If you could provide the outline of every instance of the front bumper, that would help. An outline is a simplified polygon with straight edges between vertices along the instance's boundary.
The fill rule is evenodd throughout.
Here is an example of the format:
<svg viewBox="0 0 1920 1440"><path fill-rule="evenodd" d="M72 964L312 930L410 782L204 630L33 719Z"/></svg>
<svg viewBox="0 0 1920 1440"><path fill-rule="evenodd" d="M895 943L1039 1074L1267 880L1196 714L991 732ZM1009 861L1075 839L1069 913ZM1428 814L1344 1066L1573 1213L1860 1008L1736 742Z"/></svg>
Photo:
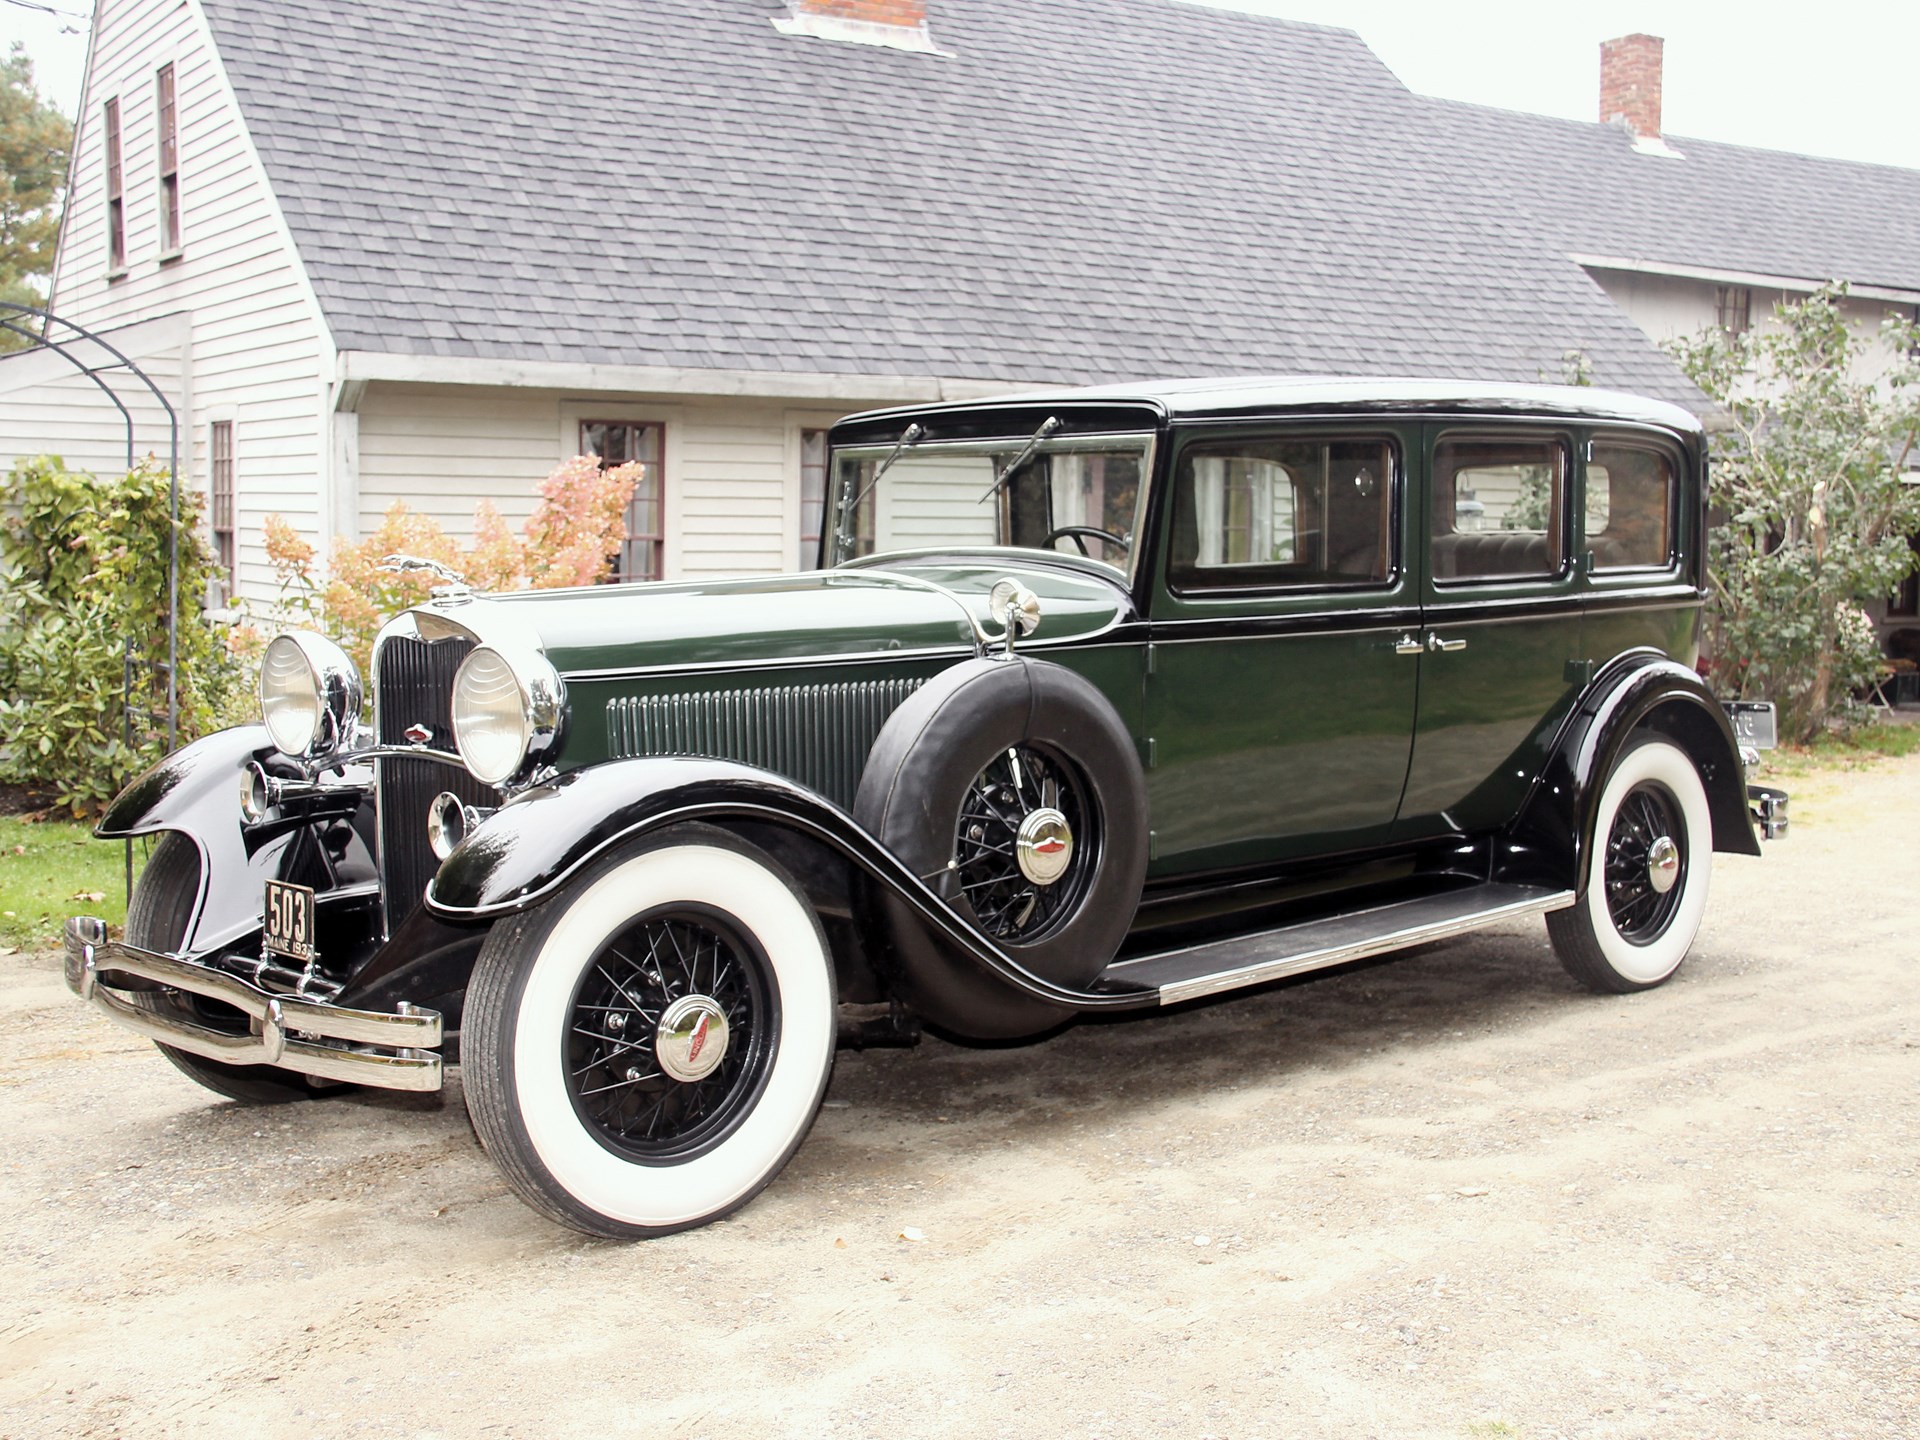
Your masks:
<svg viewBox="0 0 1920 1440"><path fill-rule="evenodd" d="M430 1092L442 1088L442 1060L436 1049L443 1039L441 1014L403 1003L394 1013L343 1008L320 1000L272 993L239 976L199 963L107 940L105 922L90 916L69 918L65 928L65 972L68 986L124 1027L156 1041L203 1058L238 1065L266 1065L324 1079L395 1090ZM250 1018L249 1033L235 1034L200 1023L186 1016L144 1009L116 990L115 977L121 976L231 1005Z"/></svg>

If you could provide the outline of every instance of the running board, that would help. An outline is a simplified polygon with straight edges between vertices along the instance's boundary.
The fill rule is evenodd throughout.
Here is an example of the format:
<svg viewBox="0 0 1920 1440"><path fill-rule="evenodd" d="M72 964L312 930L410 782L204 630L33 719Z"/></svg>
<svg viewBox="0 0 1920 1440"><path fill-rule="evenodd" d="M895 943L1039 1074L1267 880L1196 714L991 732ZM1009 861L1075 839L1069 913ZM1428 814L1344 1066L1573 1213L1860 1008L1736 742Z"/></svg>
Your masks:
<svg viewBox="0 0 1920 1440"><path fill-rule="evenodd" d="M1575 892L1520 885L1490 883L1204 944L1137 957L1110 965L1100 979L1158 992L1158 1003L1167 1005L1275 980L1473 931L1506 920L1542 914L1573 905Z"/></svg>

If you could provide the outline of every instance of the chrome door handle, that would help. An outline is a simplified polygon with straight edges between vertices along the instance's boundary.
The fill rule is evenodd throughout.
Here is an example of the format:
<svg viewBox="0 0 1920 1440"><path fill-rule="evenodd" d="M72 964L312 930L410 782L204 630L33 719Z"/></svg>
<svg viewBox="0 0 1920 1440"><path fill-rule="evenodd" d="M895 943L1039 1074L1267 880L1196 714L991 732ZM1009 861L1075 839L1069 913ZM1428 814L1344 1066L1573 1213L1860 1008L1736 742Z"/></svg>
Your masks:
<svg viewBox="0 0 1920 1440"><path fill-rule="evenodd" d="M1395 654L1404 656L1421 654L1425 648L1422 642L1417 636L1410 634L1405 634L1394 645Z"/></svg>
<svg viewBox="0 0 1920 1440"><path fill-rule="evenodd" d="M1427 638L1429 648L1434 651L1451 653L1463 650L1467 647L1468 641L1464 638L1450 640L1441 638L1437 633L1429 631Z"/></svg>

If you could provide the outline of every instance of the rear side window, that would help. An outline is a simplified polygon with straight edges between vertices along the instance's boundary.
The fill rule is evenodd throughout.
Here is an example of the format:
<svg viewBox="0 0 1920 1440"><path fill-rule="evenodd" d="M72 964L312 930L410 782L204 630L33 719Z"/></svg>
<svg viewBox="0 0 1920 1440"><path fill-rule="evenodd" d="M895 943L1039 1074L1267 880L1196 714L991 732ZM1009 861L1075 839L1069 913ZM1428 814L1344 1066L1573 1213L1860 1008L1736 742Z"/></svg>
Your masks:
<svg viewBox="0 0 1920 1440"><path fill-rule="evenodd" d="M1174 524L1168 577L1174 589L1184 591L1381 584L1391 579L1395 564L1392 525L1396 448L1389 437L1321 438L1249 437L1196 443L1184 449L1175 480Z"/></svg>
<svg viewBox="0 0 1920 1440"><path fill-rule="evenodd" d="M1675 511L1675 476L1671 458L1664 452L1644 447L1596 442L1586 469L1585 532L1595 571L1668 567L1673 556L1673 519Z"/></svg>
<svg viewBox="0 0 1920 1440"><path fill-rule="evenodd" d="M1562 518L1568 465L1566 444L1557 439L1449 438L1435 446L1432 543L1433 578L1438 582L1537 578L1555 575L1563 569L1565 550Z"/></svg>

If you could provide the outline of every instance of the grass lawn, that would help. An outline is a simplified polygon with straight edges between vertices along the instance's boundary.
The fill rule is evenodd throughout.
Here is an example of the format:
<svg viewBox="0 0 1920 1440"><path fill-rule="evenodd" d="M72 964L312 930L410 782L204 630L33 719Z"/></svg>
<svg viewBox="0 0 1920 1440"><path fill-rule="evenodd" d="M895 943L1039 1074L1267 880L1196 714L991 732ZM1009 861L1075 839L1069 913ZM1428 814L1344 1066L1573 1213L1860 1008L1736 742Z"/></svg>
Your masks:
<svg viewBox="0 0 1920 1440"><path fill-rule="evenodd" d="M64 819L29 823L17 817L0 817L0 947L25 948L58 945L66 916L76 913L96 914L118 927L125 919L123 845L91 839L89 825ZM135 872L144 860L142 844L135 842Z"/></svg>
<svg viewBox="0 0 1920 1440"><path fill-rule="evenodd" d="M1920 753L1920 719L1875 719L1845 733L1828 735L1809 746L1788 746L1762 754L1764 777L1792 777L1823 769L1859 769L1878 761Z"/></svg>

